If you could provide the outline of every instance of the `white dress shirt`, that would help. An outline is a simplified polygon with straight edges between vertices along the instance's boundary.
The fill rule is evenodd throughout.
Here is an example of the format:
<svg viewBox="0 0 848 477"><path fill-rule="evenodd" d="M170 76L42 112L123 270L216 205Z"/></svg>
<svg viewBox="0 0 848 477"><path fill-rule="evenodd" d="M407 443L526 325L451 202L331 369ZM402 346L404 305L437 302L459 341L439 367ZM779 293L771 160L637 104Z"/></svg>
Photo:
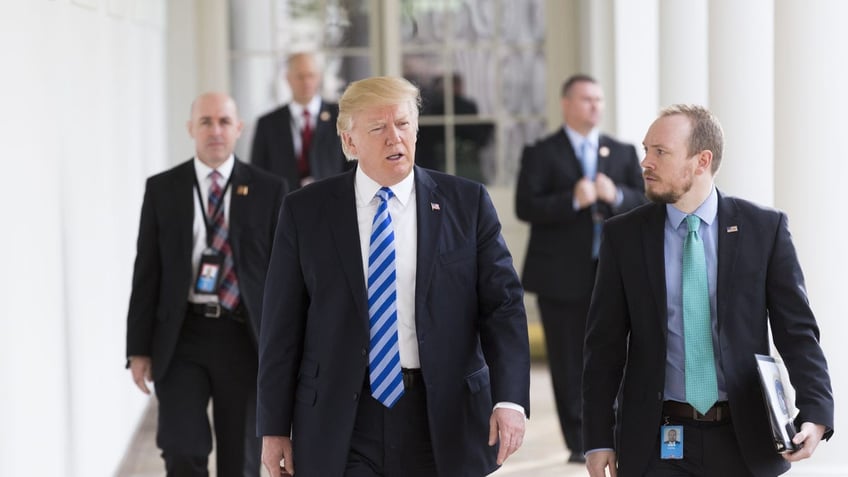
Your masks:
<svg viewBox="0 0 848 477"><path fill-rule="evenodd" d="M404 179L390 188L394 196L388 200L388 208L395 236L396 252L396 286L399 348L401 367L406 368L420 368L415 320L415 291L417 256L417 221L416 200L413 171ZM356 171L355 182L356 207L365 282L367 283L368 260L373 219L380 201L375 193L382 187L370 178L358 167Z"/></svg>
<svg viewBox="0 0 848 477"><path fill-rule="evenodd" d="M291 125L293 143L296 157L300 156L302 149L302 131L305 125L303 114L304 110L308 110L310 115L310 127L314 134L321 108L321 97L317 95L310 100L306 107L296 102L292 101L289 105L289 110L292 118Z"/></svg>

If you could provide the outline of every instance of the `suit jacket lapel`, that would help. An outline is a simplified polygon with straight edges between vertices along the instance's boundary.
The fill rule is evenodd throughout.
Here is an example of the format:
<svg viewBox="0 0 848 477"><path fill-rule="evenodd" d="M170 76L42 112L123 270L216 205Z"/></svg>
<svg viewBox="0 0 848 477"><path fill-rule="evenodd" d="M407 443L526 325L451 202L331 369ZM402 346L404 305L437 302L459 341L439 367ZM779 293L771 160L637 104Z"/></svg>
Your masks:
<svg viewBox="0 0 848 477"><path fill-rule="evenodd" d="M582 165L576 155L575 150L564 130L561 128L554 138L554 147L562 156L564 158L563 163L569 174L575 177L582 177L584 173Z"/></svg>
<svg viewBox="0 0 848 477"><path fill-rule="evenodd" d="M599 145L597 153L597 172L602 173L609 175L609 153L610 149L608 145L608 140L606 136L600 134L599 139ZM601 151L605 149L607 151L607 155L602 155Z"/></svg>
<svg viewBox="0 0 848 477"><path fill-rule="evenodd" d="M438 252L439 242L438 238L441 232L443 216L447 213L451 204L442 203L443 199L438 192L438 185L427 172L415 165L416 208L417 218L417 256L415 300L416 324L419 328L419 333L425 331L428 320L426 320L426 301ZM435 208L433 204L439 204L439 209Z"/></svg>
<svg viewBox="0 0 848 477"><path fill-rule="evenodd" d="M284 153L288 153L291 157L295 157L294 141L292 135L292 118L290 108L286 105L281 110L279 115L276 115L277 120L273 127L272 137L276 137L279 144L280 150Z"/></svg>
<svg viewBox="0 0 848 477"><path fill-rule="evenodd" d="M232 174L230 188L230 209L228 227L228 239L235 255L240 248L239 245L244 223L250 213L251 209L249 206L250 195L251 171L242 163L236 158ZM239 257L235 256L236 264Z"/></svg>
<svg viewBox="0 0 848 477"><path fill-rule="evenodd" d="M185 165L178 178L179 183L174 188L174 194L180 195L172 202L176 210L176 216L179 221L180 235L179 233L180 250L184 251L183 260L189 270L191 269L191 257L193 249L194 239L193 233L195 214L195 203L199 201L195 188L196 180L196 174L193 163L193 158L184 164ZM205 209L205 204L201 204L201 210Z"/></svg>
<svg viewBox="0 0 848 477"><path fill-rule="evenodd" d="M725 314L728 301L723 298L733 295L729 292L735 287L734 279L735 275L734 270L738 249L738 238L741 228L738 219L736 205L732 198L725 198L719 191L718 216L718 255L716 301L717 319L720 324Z"/></svg>
<svg viewBox="0 0 848 477"><path fill-rule="evenodd" d="M362 255L356 208L356 198L354 186L355 174L355 169L352 169L334 192L327 202L327 207L318 213L326 214L326 220L329 225L343 271L346 276L356 306L364 320L365 325L368 325L367 291L362 264Z"/></svg>
<svg viewBox="0 0 848 477"><path fill-rule="evenodd" d="M667 302L664 247L664 232L666 216L665 206L661 204L655 204L643 223L641 234L646 267L649 278L650 286L657 310L664 338L667 333Z"/></svg>

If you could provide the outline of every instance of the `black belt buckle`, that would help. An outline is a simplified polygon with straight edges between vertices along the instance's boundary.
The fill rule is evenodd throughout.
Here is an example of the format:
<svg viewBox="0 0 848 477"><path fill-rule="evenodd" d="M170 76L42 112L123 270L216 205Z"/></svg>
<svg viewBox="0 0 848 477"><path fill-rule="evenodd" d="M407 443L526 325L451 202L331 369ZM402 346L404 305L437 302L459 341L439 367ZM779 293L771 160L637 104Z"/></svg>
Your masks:
<svg viewBox="0 0 848 477"><path fill-rule="evenodd" d="M209 318L221 318L221 308L220 304L216 303L203 303L203 316Z"/></svg>

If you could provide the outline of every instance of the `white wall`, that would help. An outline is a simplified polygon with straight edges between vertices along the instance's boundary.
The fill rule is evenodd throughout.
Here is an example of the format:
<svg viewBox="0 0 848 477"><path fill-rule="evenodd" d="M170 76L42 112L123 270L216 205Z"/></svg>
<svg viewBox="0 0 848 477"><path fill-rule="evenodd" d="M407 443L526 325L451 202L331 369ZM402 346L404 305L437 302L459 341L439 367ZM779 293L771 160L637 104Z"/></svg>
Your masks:
<svg viewBox="0 0 848 477"><path fill-rule="evenodd" d="M4 256L0 292L0 384L0 420L5 428L0 434L0 475L17 476L47 471L69 476L104 476L115 471L147 399L133 387L127 371L123 369L125 321L139 212L145 177L165 167L164 0L14 0L0 5L0 44L4 50L0 90L4 96L2 169L4 186L0 188L0 218Z"/></svg>

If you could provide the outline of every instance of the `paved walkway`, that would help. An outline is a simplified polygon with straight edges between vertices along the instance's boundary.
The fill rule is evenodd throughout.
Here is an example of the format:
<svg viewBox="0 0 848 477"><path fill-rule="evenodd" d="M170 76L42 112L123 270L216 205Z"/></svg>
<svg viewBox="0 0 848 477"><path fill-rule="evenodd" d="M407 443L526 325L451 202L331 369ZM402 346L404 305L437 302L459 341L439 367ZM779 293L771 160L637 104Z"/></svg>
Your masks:
<svg viewBox="0 0 848 477"><path fill-rule="evenodd" d="M493 474L494 477L574 477L587 475L583 465L565 464L569 454L564 446L555 413L549 373L545 365L534 365L531 372L531 411L532 419L528 422L523 447L507 461L503 468ZM161 458L155 444L155 429L156 413L155 400L151 400L151 405L128 453L116 477L160 477L165 475ZM215 477L214 470L209 475Z"/></svg>

